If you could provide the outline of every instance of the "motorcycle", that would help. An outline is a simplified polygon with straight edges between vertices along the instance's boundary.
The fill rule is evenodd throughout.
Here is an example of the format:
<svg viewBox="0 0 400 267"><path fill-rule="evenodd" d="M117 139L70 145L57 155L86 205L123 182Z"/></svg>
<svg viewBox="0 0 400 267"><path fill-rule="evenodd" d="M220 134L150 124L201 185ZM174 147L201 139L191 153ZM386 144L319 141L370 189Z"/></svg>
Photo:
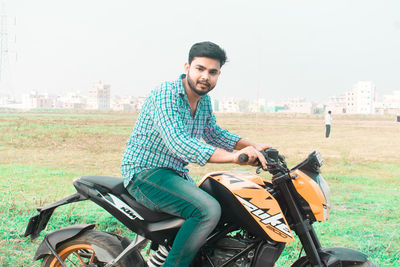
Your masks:
<svg viewBox="0 0 400 267"><path fill-rule="evenodd" d="M263 170L273 175L271 181L249 173L229 171L212 172L204 176L197 186L211 195L220 203L222 210L221 220L197 254L191 266L230 267L264 267L273 266L280 256L286 244L295 240L294 233L298 236L305 252L291 266L297 267L320 266L377 266L368 259L368 255L353 249L341 247L322 247L313 226L313 222L322 222L327 220L330 206L330 193L329 188L320 171L323 161L319 153L314 151L303 161L291 169L287 167L285 159L276 149L269 148L262 152L267 162L266 170L260 164L257 169L257 175ZM133 241L118 234L94 230L95 224L82 224L66 227L47 234L39 246L33 260L43 259L40 266L136 266L162 266L172 245L174 238L184 219L167 214L153 211L138 203L125 189L121 178L101 176L84 176L73 181L76 193L47 206L36 208L40 213L30 218L25 234L35 240L46 226L55 209L60 206L86 200L90 200L102 207L129 229L136 234ZM248 159L247 155L243 154L238 159L245 163Z"/></svg>

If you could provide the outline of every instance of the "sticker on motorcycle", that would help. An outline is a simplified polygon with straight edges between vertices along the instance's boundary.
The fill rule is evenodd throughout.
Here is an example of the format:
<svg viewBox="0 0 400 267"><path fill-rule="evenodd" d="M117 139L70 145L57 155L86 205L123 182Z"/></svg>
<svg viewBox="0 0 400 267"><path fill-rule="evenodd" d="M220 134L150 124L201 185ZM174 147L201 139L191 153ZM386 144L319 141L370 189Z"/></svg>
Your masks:
<svg viewBox="0 0 400 267"><path fill-rule="evenodd" d="M134 220L137 218L141 220L143 220L145 219L141 216L134 210L124 202L115 196L109 193L108 193L105 195L104 195L99 192L99 195L105 200L113 206L118 209L124 214L130 218L130 219Z"/></svg>
<svg viewBox="0 0 400 267"><path fill-rule="evenodd" d="M244 205L247 210L258 218L260 219L261 223L263 223L267 227L283 237L293 237L289 229L283 219L283 217L281 213L273 214L275 215L270 214L265 210L261 209L248 201L240 197L239 195L235 194L239 201Z"/></svg>

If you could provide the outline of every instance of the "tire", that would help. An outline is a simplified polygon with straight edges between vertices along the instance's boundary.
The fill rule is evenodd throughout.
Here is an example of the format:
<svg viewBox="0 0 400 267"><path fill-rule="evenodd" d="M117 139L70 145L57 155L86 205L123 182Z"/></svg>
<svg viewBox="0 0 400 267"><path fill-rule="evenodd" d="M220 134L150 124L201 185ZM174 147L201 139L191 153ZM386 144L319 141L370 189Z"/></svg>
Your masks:
<svg viewBox="0 0 400 267"><path fill-rule="evenodd" d="M377 265L372 262L368 260L369 261L363 262L365 263L355 264L351 264L345 263L341 265L344 267L377 267Z"/></svg>
<svg viewBox="0 0 400 267"><path fill-rule="evenodd" d="M368 260L369 261L367 261L363 263L357 263L353 264L348 262L344 263L342 263L342 267L377 267L377 265L372 262ZM309 260L305 260L301 262L298 262L295 266L307 267L311 267L311 264L307 261Z"/></svg>
<svg viewBox="0 0 400 267"><path fill-rule="evenodd" d="M118 256L123 250L123 248L120 241L109 234L99 231L93 230L89 230L74 238L63 243L55 249L60 258L64 261L67 266L104 266L107 264L99 261L96 256L92 245L95 245L104 249L114 258ZM42 262L41 267L61 267L60 262L52 255L47 255ZM123 261L118 264L119 267L124 267L129 266Z"/></svg>

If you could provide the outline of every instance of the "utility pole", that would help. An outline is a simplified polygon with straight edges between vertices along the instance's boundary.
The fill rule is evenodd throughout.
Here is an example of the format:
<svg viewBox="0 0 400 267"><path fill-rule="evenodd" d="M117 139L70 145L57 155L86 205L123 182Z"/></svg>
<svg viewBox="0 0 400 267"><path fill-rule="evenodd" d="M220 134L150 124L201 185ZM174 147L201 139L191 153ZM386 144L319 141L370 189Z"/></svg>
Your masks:
<svg viewBox="0 0 400 267"><path fill-rule="evenodd" d="M0 21L0 81L1 83L4 79L4 74L5 64L7 63L8 53L8 41L7 20L7 16L4 2L1 2Z"/></svg>

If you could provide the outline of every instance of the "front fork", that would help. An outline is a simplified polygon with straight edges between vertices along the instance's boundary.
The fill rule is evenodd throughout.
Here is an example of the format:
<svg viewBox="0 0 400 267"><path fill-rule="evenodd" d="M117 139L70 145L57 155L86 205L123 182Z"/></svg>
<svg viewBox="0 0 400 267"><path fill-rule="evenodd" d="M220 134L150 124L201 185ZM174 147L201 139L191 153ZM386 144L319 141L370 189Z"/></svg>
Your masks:
<svg viewBox="0 0 400 267"><path fill-rule="evenodd" d="M323 266L320 255L318 253L321 249L321 245L314 229L311 225L308 220L304 219L294 199L288 183L291 182L290 174L283 174L277 175L273 178L273 184L281 191L281 195L285 201L288 207L294 222L294 229L300 240L312 266Z"/></svg>

